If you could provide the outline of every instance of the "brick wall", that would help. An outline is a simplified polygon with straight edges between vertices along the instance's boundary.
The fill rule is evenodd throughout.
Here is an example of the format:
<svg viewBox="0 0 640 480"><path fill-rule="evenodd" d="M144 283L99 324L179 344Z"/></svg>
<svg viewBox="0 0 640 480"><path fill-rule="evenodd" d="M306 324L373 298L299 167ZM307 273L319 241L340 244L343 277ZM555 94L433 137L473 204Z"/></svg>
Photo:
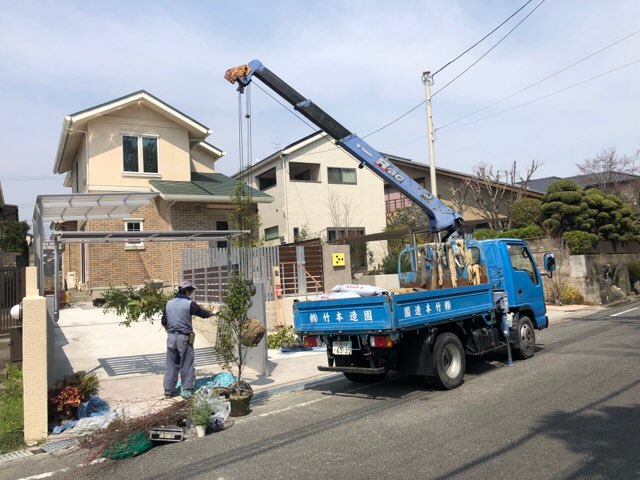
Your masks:
<svg viewBox="0 0 640 480"><path fill-rule="evenodd" d="M87 256L89 268L88 285L92 291L104 289L111 286L140 285L147 279L158 279L163 281L167 287L179 284L182 266L182 249L187 248L209 248L209 242L191 242L187 241L165 242L152 242L146 241L142 250L132 249L121 243L96 243L87 246ZM138 208L129 218L143 219L143 231L213 230L216 220L226 220L225 211L207 208L207 204L178 202L173 204L158 197L147 206ZM116 220L88 220L86 230L91 231L124 231L124 219ZM70 253L69 269L80 274L79 255L80 245L68 245Z"/></svg>

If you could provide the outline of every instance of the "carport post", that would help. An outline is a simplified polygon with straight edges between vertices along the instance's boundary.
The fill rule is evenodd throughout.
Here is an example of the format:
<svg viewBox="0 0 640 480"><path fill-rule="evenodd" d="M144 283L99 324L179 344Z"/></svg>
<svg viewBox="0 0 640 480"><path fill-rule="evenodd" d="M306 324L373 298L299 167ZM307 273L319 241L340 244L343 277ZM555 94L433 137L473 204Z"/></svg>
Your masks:
<svg viewBox="0 0 640 480"><path fill-rule="evenodd" d="M59 275L59 244L56 236L54 239L54 321L58 322L59 318L59 283L58 279Z"/></svg>

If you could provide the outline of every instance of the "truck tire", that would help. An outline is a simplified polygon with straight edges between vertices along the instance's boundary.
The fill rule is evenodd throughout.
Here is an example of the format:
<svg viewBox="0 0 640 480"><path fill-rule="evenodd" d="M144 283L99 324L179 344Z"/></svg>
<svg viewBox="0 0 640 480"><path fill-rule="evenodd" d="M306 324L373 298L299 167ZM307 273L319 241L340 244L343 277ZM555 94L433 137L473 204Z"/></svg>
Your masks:
<svg viewBox="0 0 640 480"><path fill-rule="evenodd" d="M449 390L457 388L462 384L466 365L466 361L463 347L458 337L454 334L446 332L439 335L436 340L432 355L434 377L427 379L437 387Z"/></svg>
<svg viewBox="0 0 640 480"><path fill-rule="evenodd" d="M532 322L528 316L520 316L517 329L517 338L515 348L515 356L520 359L526 359L530 358L534 355L535 347L535 331Z"/></svg>
<svg viewBox="0 0 640 480"><path fill-rule="evenodd" d="M374 383L379 382L384 380L386 376L386 372L379 374L368 374L348 372L343 372L344 376L350 381L356 383Z"/></svg>

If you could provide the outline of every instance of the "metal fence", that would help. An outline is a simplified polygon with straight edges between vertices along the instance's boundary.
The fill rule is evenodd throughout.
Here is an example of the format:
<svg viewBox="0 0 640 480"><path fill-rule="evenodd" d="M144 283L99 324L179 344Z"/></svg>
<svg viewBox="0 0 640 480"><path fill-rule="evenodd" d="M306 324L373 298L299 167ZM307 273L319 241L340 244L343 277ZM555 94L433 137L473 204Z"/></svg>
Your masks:
<svg viewBox="0 0 640 480"><path fill-rule="evenodd" d="M272 267L278 265L278 247L233 248L185 249L182 253L182 271L181 280L191 281L197 288L193 295L196 301L212 303L221 303L228 284L229 272L237 268L248 279L252 279L256 287L256 293L249 311L249 317L260 319L266 329L266 317L265 302L275 300L272 286ZM269 375L266 335L256 347L248 349L246 361L246 365L262 375Z"/></svg>
<svg viewBox="0 0 640 480"><path fill-rule="evenodd" d="M25 294L25 271L24 267L0 267L0 334L5 334L9 333L11 328L21 325L19 321L12 318L9 312L13 306L21 302Z"/></svg>
<svg viewBox="0 0 640 480"><path fill-rule="evenodd" d="M230 247L232 248L186 249L182 251L182 271L181 280L191 281L197 288L194 299L201 302L216 303L221 302L228 283L229 269L238 268L245 278L253 280L255 284L263 284L265 292L265 301L274 301L274 295L271 287L272 283L272 267L278 265L279 260L278 247L266 247L244 248Z"/></svg>

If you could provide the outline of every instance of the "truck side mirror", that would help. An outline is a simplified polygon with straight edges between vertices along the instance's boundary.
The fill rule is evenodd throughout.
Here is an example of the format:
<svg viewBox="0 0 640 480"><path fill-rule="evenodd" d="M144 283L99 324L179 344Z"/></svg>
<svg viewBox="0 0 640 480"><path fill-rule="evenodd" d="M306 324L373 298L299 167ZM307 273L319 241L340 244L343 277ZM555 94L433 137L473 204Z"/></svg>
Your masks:
<svg viewBox="0 0 640 480"><path fill-rule="evenodd" d="M547 274L552 279L552 275L556 268L556 264L555 257L553 253L545 253L543 259L544 269L546 270Z"/></svg>

